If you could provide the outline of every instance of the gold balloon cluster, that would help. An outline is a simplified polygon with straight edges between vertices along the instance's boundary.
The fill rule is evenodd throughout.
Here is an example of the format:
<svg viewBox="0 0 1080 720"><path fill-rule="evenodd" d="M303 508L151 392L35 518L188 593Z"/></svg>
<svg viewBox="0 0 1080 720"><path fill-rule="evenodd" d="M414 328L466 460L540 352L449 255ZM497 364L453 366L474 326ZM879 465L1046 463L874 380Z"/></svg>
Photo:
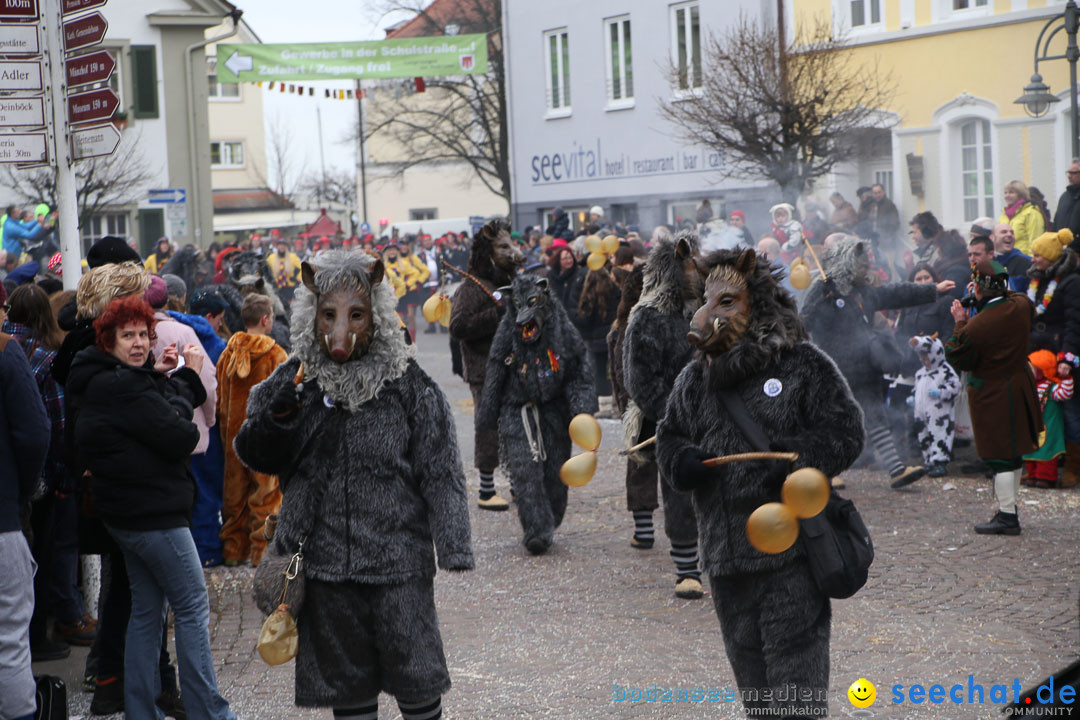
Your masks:
<svg viewBox="0 0 1080 720"><path fill-rule="evenodd" d="M798 290L804 290L810 285L811 281L810 267L802 257L797 257L791 263L789 267L789 274L791 285Z"/></svg>
<svg viewBox="0 0 1080 720"><path fill-rule="evenodd" d="M619 240L617 236L613 235L609 235L601 239L598 235L590 235L585 237L585 244L586 248L590 253L586 261L588 266L591 270L599 270L604 267L609 257L615 254L619 247Z"/></svg>
<svg viewBox="0 0 1080 720"><path fill-rule="evenodd" d="M422 313L425 320L432 323L438 322L445 327L448 327L452 308L452 303L451 299L445 292L440 289L440 291L430 296L422 305Z"/></svg>
<svg viewBox="0 0 1080 720"><path fill-rule="evenodd" d="M596 471L598 457L596 452L600 446L602 438L601 428L595 417L589 414L584 413L574 416L569 425L569 434L573 443L586 451L571 458L564 463L560 470L560 478L568 487L583 487L591 480Z"/></svg>
<svg viewBox="0 0 1080 720"><path fill-rule="evenodd" d="M799 531L798 519L812 518L824 510L830 495L829 481L822 472L814 468L802 468L792 473L786 478L781 491L782 502L767 503L757 508L748 518L746 531L751 545L763 553L772 554L782 553L791 547L797 539Z"/></svg>

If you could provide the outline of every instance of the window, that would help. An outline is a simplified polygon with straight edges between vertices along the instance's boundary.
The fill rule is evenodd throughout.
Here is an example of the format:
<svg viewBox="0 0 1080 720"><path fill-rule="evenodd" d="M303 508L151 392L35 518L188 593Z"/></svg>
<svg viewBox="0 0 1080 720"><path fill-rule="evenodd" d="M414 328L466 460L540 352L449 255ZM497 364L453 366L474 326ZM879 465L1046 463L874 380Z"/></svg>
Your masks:
<svg viewBox="0 0 1080 720"><path fill-rule="evenodd" d="M981 216L995 217L991 136L990 122L985 119L972 119L963 122L960 126L960 147L961 193L964 211L964 221L969 222Z"/></svg>
<svg viewBox="0 0 1080 720"><path fill-rule="evenodd" d="M208 92L209 99L240 99L241 95L239 83L222 83L218 82L216 70L216 57L207 57L209 87Z"/></svg>
<svg viewBox="0 0 1080 720"><path fill-rule="evenodd" d="M437 219L437 208L415 208L409 210L409 221L415 221L433 220Z"/></svg>
<svg viewBox="0 0 1080 720"><path fill-rule="evenodd" d="M853 29L881 23L881 0L850 0L850 27Z"/></svg>
<svg viewBox="0 0 1080 720"><path fill-rule="evenodd" d="M700 42L699 8L696 2L671 6L672 18L672 59L678 74L678 83L677 94L687 93L702 88L702 72Z"/></svg>
<svg viewBox="0 0 1080 720"><path fill-rule="evenodd" d="M989 0L952 0L953 10L965 10L980 7L989 7Z"/></svg>
<svg viewBox="0 0 1080 720"><path fill-rule="evenodd" d="M548 115L557 117L569 115L571 111L568 38L568 33L566 28L545 33L544 38L547 62L546 69L546 82Z"/></svg>
<svg viewBox="0 0 1080 720"><path fill-rule="evenodd" d="M128 217L126 213L106 213L92 216L80 226L81 243L84 253L88 252L91 245L105 235L112 235L127 239L128 233Z"/></svg>
<svg viewBox="0 0 1080 720"><path fill-rule="evenodd" d="M630 19L626 17L606 21L607 31L605 35L607 47L606 59L607 73L607 96L609 107L631 107L634 99Z"/></svg>
<svg viewBox="0 0 1080 720"><path fill-rule="evenodd" d="M159 114L156 57L156 48L151 44L141 46L131 46L130 53L132 68L132 81L134 87L132 109L135 118L157 118ZM114 77L120 73L118 67Z"/></svg>
<svg viewBox="0 0 1080 720"><path fill-rule="evenodd" d="M242 142L211 142L211 166L219 168L240 168L244 167L244 148Z"/></svg>

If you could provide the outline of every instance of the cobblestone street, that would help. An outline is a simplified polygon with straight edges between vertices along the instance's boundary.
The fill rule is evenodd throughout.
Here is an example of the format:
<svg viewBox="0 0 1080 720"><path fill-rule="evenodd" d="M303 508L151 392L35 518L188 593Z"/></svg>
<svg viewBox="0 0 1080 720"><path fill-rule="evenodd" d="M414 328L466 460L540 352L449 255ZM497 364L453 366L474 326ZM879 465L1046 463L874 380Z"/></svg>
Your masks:
<svg viewBox="0 0 1080 720"><path fill-rule="evenodd" d="M600 466L594 480L585 488L572 490L566 518L550 554L534 559L522 548L516 512L488 513L472 508L472 532L478 568L465 574L440 573L436 580L437 605L454 688L444 699L445 717L472 720L521 717L583 720L595 718L741 718L739 703L614 703L613 687L725 688L735 686L711 600L686 601L674 598L674 572L658 511L656 547L646 552L629 547L634 522L626 509L619 421L605 420ZM890 490L884 473L855 471L846 474L846 495L856 502L873 535L877 554L868 585L852 600L834 602L830 711L841 718L854 712L845 694L850 683L863 676L877 685L878 701L869 709L875 717L949 718L1000 717L999 707L891 705L891 685L966 683L969 674L986 687L1019 679L1025 689L1075 659L1080 651L1078 607L1080 492L1021 489L1021 537L977 537L971 527L993 514L991 482L971 476L921 480L905 491ZM292 706L292 664L270 669L255 655L254 644L262 619L250 597L251 568L216 568L206 572L211 591L211 629L220 687L241 719L330 718L329 711L301 711ZM467 385L450 374L447 335L420 335L420 364L442 384L453 406L473 500L478 480L472 465L472 408ZM72 717L87 716L90 696L79 689L85 649L75 649L68 661L35 664L35 672L59 674L67 680ZM382 696L381 718L400 717L392 699ZM509 498L505 479L497 476L500 493Z"/></svg>

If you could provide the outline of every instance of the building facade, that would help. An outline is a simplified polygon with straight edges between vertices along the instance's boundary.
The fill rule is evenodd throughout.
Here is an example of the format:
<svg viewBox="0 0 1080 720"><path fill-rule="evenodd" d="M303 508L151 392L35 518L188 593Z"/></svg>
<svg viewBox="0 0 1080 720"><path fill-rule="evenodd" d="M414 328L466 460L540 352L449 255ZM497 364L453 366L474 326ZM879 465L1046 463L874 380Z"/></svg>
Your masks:
<svg viewBox="0 0 1080 720"><path fill-rule="evenodd" d="M849 198L858 185L882 182L906 219L923 210L933 211L947 228L964 228L981 216L999 217L1004 207L1003 187L1014 179L1039 188L1047 198L1051 214L1066 183L1065 171L1071 158L1068 65L1062 60L1040 63L1039 70L1048 86L1064 101L1055 103L1043 118L1028 117L1023 106L1015 103L1032 76L1036 40L1047 21L1064 10L1064 0L788 0L795 32L827 17L837 36L844 35L860 61L892 75L897 87L892 107L881 108L880 123L856 140L862 144L859 159L840 168L818 189L821 195L835 187ZM1050 55L1065 54L1065 34L1060 32L1049 45Z"/></svg>
<svg viewBox="0 0 1080 720"><path fill-rule="evenodd" d="M723 154L689 145L677 138L673 127L659 114L660 107L699 91L703 71L702 53L711 34L721 31L741 15L764 22L774 22L776 3L759 0L695 0L672 2L649 0L600 0L586 3L569 0L549 0L543 3L506 3L504 25L507 35L514 226L548 225L552 208L564 207L576 228L585 221L589 207L600 204L608 218L649 231L656 225L694 219L696 208L707 198L718 217L742 208L753 231L767 227L769 205L780 197L775 187L725 177ZM671 68L678 68L679 80L672 82Z"/></svg>

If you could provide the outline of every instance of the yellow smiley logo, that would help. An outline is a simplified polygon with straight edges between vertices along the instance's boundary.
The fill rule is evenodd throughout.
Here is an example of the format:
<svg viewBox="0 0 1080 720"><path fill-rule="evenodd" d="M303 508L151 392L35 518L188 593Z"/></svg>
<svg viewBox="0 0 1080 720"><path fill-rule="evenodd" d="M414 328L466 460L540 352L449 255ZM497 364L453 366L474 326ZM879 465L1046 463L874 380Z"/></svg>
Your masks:
<svg viewBox="0 0 1080 720"><path fill-rule="evenodd" d="M875 702L876 698L876 689L874 685L864 678L860 678L851 685L848 690L848 697L851 704L857 708L867 708Z"/></svg>

